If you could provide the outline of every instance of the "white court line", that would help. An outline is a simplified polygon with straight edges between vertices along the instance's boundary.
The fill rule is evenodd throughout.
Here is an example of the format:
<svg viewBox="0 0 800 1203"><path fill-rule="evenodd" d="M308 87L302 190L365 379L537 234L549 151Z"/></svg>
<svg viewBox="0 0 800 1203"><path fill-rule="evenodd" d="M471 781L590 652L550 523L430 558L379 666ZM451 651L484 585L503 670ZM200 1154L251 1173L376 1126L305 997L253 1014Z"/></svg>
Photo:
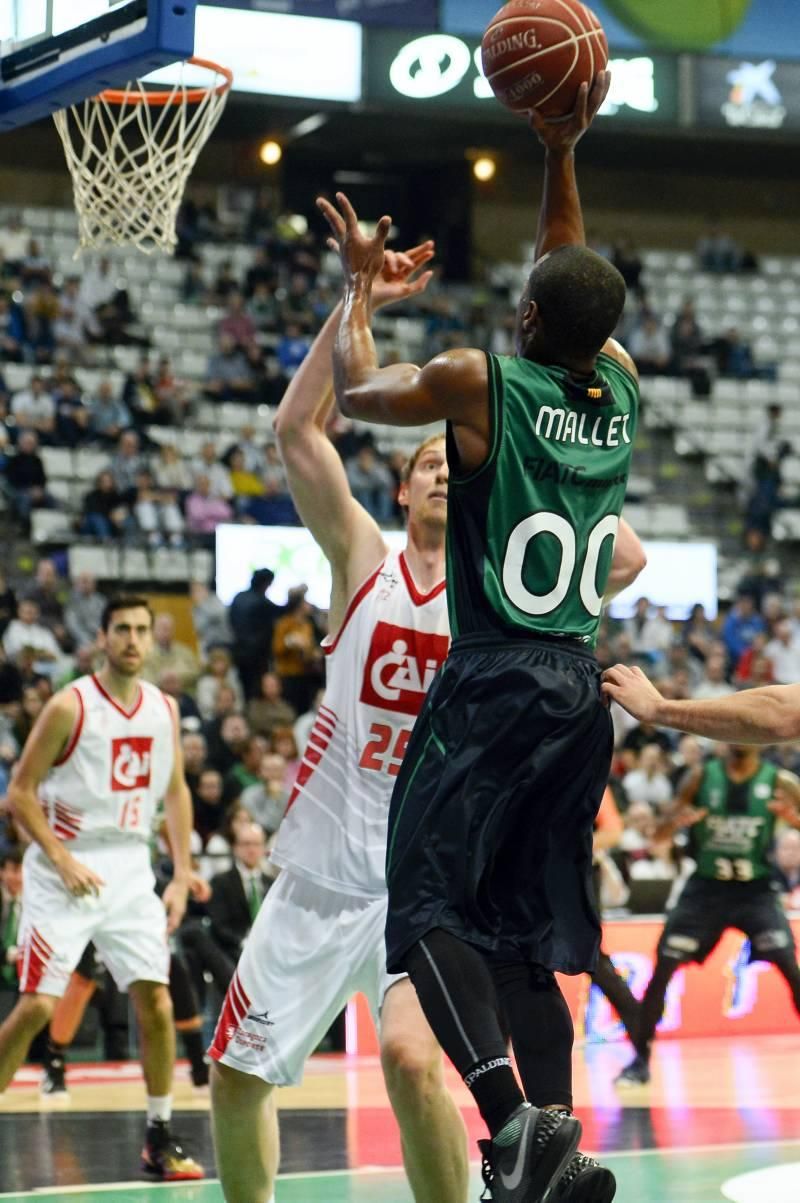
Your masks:
<svg viewBox="0 0 800 1203"><path fill-rule="evenodd" d="M194 1188L220 1184L217 1178L205 1178L197 1180L165 1183L161 1182L125 1181L100 1184L76 1185L61 1187L42 1187L29 1191L0 1192L0 1199L11 1198L106 1192L121 1190L151 1190L155 1188ZM602 1153L603 1160L609 1160L645 1156L665 1156L729 1152L744 1149L762 1149L788 1147L796 1147L800 1144L799 1140L754 1141L711 1145L627 1150ZM278 1179L284 1181L340 1177L372 1176L402 1173L402 1167L363 1167L326 1171L293 1172L278 1175ZM473 1167L481 1163L471 1162Z"/></svg>

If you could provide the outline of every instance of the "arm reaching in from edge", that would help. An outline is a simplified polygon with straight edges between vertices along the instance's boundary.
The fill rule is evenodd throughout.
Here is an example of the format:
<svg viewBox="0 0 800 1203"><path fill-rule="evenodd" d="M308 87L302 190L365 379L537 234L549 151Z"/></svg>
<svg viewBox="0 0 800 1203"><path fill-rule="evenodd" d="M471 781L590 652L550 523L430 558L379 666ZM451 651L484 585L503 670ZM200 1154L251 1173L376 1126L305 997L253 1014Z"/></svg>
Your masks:
<svg viewBox="0 0 800 1203"><path fill-rule="evenodd" d="M638 720L729 743L769 744L800 739L800 685L771 686L743 691L733 695L717 699L676 701L665 699L639 668L617 664L603 674L603 692Z"/></svg>
<svg viewBox="0 0 800 1203"><path fill-rule="evenodd" d="M586 82L580 87L574 112L568 117L557 121L547 120L534 109L531 113L531 125L546 149L544 189L539 216L535 254L536 260L560 246L585 244L585 232L575 170L575 146L588 129L607 96L611 77L609 71L599 71L590 87Z"/></svg>
<svg viewBox="0 0 800 1203"><path fill-rule="evenodd" d="M174 762L171 776L164 799L168 840L173 866L173 877L165 889L162 900L167 913L167 927L170 935L180 926L185 913L192 876L190 841L192 829L192 804L190 792L185 779L182 748L179 736L179 722L176 705L171 698L165 699L172 715L174 732Z"/></svg>

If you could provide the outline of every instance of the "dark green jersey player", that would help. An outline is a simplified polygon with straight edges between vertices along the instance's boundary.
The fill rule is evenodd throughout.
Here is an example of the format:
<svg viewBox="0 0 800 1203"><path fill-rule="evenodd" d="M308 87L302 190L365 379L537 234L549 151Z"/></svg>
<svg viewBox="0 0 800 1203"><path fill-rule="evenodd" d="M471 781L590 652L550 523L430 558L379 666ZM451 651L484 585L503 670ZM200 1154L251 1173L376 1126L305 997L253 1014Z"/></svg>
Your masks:
<svg viewBox="0 0 800 1203"><path fill-rule="evenodd" d="M390 972L409 971L427 1020L471 1090L492 1137L483 1151L494 1202L609 1203L615 1192L613 1174L575 1152L581 1127L571 1114L571 1021L553 971L588 972L595 967L600 935L591 881L593 823L606 782L612 747L610 716L601 702L599 672L592 649L618 531L635 428L638 393L635 366L611 337L624 306L625 283L609 262L587 249L574 169L574 147L601 104L610 82L602 71L590 89L582 86L574 115L557 123L531 119L546 149L544 194L537 238L537 258L518 307L515 358L497 358L475 349L448 351L421 368L407 363L380 369L371 332L369 285L381 266L391 220L383 217L372 239L364 237L348 199L320 203L339 247L345 276L344 306L333 359L337 400L345 414L375 422L409 426L446 420L449 470L448 595L454 637L451 653L432 686L412 735L395 787L389 815L387 961ZM501 1005L508 1021L526 1100L511 1069L500 1019Z"/></svg>
<svg viewBox="0 0 800 1203"><path fill-rule="evenodd" d="M638 385L629 365L601 352L592 375L578 380L560 365L542 364L520 357L489 357L489 411L492 436L488 456L476 472L451 472L448 502L447 569L451 633L454 638L470 633L501 631L512 633L566 637L594 645L625 493L637 415ZM448 457L457 463L458 451L450 425Z"/></svg>
<svg viewBox="0 0 800 1203"><path fill-rule="evenodd" d="M800 980L793 934L773 885L770 855L778 815L800 825L797 803L800 798L800 783L794 775L761 760L757 748L731 744L724 759L716 759L692 772L683 784L675 810L666 827L689 829L689 851L697 866L667 920L658 944L655 970L642 1001L642 1009L635 1042L637 1056L618 1078L619 1083L643 1084L649 1081L649 1060L656 1027L662 1017L668 984L676 971L687 962L704 963L728 927L742 931L750 941L751 960L771 961L788 982L796 1008L800 1014Z"/></svg>

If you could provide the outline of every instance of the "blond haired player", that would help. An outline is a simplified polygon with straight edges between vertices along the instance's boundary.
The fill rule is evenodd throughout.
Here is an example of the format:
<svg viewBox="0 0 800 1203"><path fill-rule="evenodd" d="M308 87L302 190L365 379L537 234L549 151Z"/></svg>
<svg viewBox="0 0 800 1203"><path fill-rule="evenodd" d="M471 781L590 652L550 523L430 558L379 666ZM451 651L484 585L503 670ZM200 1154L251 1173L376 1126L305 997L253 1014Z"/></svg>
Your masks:
<svg viewBox="0 0 800 1203"><path fill-rule="evenodd" d="M151 1177L167 1181L203 1177L203 1168L185 1154L170 1133L172 1075L175 1053L172 1006L168 990L169 962L167 936L179 926L185 910L190 872L191 799L184 778L174 702L139 675L152 643L152 615L145 598L121 596L105 605L99 637L106 661L98 673L80 678L52 698L36 722L14 772L7 796L15 817L26 828L33 841L25 855L19 969L21 998L0 1029L0 1092L8 1086L37 1032L48 1022L88 942L93 941L120 990L129 991L137 1017L147 1095L147 1124L141 1169ZM176 873L160 901L155 894L148 846L156 809L162 798Z"/></svg>
<svg viewBox="0 0 800 1203"><path fill-rule="evenodd" d="M384 867L389 796L414 719L449 645L444 582L444 545L448 477L443 438L428 439L414 454L399 499L408 513L408 542L403 553L390 552L376 523L352 496L340 457L325 432L332 405L332 347L339 319L338 309L324 326L280 406L275 425L297 510L331 563L332 581L326 691L272 858L283 870L262 906L225 1002L211 1049L213 1126L219 1173L227 1203L266 1203L273 1191L279 1152L274 1088L299 1082L305 1062L350 996L363 990L380 1025L382 1061L388 1092L401 1129L406 1170L417 1203L465 1203L468 1171L464 1125L445 1087L441 1052L422 1014L408 979L386 974L383 936L386 902ZM390 254L371 294L374 307L413 296L425 288L430 274L414 275L433 255L432 243L401 256Z"/></svg>

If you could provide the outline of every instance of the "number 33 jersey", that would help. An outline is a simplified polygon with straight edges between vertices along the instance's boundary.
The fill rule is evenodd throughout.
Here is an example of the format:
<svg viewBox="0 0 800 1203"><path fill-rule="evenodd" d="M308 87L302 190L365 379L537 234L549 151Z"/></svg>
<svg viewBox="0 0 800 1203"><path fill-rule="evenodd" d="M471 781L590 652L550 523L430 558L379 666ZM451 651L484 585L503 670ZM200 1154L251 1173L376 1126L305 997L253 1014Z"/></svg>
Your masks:
<svg viewBox="0 0 800 1203"><path fill-rule="evenodd" d="M95 676L83 676L69 687L77 699L77 718L65 750L39 788L39 797L54 834L74 847L99 839L120 838L149 841L156 810L167 789L174 765L174 718L164 693L149 682L140 682L136 699L128 711L107 692Z"/></svg>
<svg viewBox="0 0 800 1203"><path fill-rule="evenodd" d="M291 869L323 886L351 894L375 895L385 891L385 863L389 800L413 725L433 678L448 654L449 638L444 579L425 595L417 589L403 553L392 552L353 596L338 635L322 644L327 657L327 684L324 698L309 738L272 857L277 866Z"/></svg>

